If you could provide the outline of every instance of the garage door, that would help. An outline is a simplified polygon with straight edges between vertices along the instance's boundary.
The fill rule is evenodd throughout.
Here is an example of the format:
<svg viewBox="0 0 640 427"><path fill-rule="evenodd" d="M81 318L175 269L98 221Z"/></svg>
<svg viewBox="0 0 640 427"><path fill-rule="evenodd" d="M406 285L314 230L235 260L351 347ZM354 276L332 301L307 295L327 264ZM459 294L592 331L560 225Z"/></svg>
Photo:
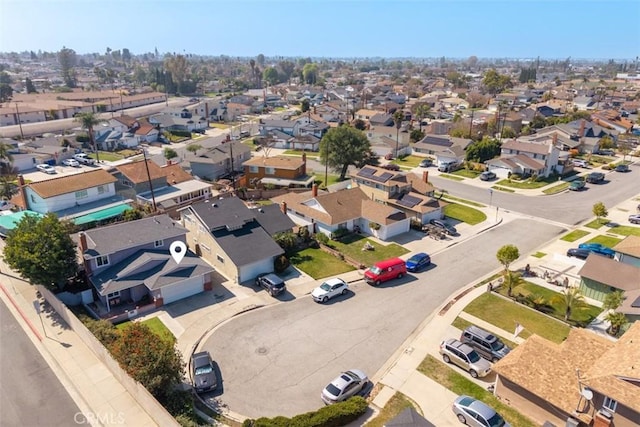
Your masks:
<svg viewBox="0 0 640 427"><path fill-rule="evenodd" d="M181 282L168 286L162 288L163 303L168 304L196 294L204 291L204 285L203 287L204 280L204 276L198 276L200 277L191 278Z"/></svg>
<svg viewBox="0 0 640 427"><path fill-rule="evenodd" d="M272 257L267 259L250 264L244 266L239 269L239 282L241 283L255 279L259 274L263 273L274 272L274 266Z"/></svg>

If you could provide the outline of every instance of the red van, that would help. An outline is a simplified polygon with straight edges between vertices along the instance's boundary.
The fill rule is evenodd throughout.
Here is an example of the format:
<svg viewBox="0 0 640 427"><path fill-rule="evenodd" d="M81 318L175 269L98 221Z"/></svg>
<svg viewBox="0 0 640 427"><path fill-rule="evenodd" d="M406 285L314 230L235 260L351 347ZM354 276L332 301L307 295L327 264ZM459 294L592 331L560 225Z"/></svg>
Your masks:
<svg viewBox="0 0 640 427"><path fill-rule="evenodd" d="M378 285L381 283L391 279L403 277L406 273L406 266L404 261L399 258L393 258L379 262L365 271L364 275L365 281L369 284Z"/></svg>

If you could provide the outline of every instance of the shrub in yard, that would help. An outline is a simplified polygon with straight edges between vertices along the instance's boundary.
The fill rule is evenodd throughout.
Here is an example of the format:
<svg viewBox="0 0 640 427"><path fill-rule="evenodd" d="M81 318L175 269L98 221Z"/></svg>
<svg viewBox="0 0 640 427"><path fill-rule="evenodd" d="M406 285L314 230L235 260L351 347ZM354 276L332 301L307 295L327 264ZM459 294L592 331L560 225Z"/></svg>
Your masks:
<svg viewBox="0 0 640 427"><path fill-rule="evenodd" d="M89 142L89 136L85 134L80 134L75 137L76 141L82 143Z"/></svg>
<svg viewBox="0 0 640 427"><path fill-rule="evenodd" d="M274 261L274 269L276 273L281 273L283 272L289 267L290 263L289 259L284 255L279 255Z"/></svg>
<svg viewBox="0 0 640 427"><path fill-rule="evenodd" d="M370 221L369 226L372 230L379 230L381 227L381 225L375 222L371 222Z"/></svg>
<svg viewBox="0 0 640 427"><path fill-rule="evenodd" d="M335 231L336 232L331 233L331 239L334 240L339 240L346 235L349 234L349 230L345 228L340 228Z"/></svg>
<svg viewBox="0 0 640 427"><path fill-rule="evenodd" d="M329 239L329 238L326 234L322 233L316 233L314 237L316 241L323 244L327 244Z"/></svg>
<svg viewBox="0 0 640 427"><path fill-rule="evenodd" d="M170 131L170 134L174 135L174 136L191 138L191 136L192 136L190 131L177 130L174 130Z"/></svg>

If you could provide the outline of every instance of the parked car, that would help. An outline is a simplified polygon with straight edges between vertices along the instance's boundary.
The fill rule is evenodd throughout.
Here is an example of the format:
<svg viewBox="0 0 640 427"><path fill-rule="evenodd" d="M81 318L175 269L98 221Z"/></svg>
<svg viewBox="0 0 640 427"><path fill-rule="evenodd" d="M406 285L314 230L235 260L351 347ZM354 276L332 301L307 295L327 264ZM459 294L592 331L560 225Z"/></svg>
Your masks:
<svg viewBox="0 0 640 427"><path fill-rule="evenodd" d="M36 167L39 171L49 174L56 174L56 171L54 167L50 165L46 164L37 164Z"/></svg>
<svg viewBox="0 0 640 427"><path fill-rule="evenodd" d="M380 166L383 168L392 171L398 171L400 170L400 166L397 164L393 163L389 163L385 165Z"/></svg>
<svg viewBox="0 0 640 427"><path fill-rule="evenodd" d="M614 150L610 149L601 149L596 152L596 154L601 155L610 156L614 156L615 154Z"/></svg>
<svg viewBox="0 0 640 427"><path fill-rule="evenodd" d="M430 220L430 224L431 224L442 229L446 234L451 235L457 235L458 233L455 227L442 220L438 219L434 219Z"/></svg>
<svg viewBox="0 0 640 427"><path fill-rule="evenodd" d="M431 264L431 260L429 255L425 253L417 253L408 259L405 264L406 266L406 270L413 272L416 272L430 265Z"/></svg>
<svg viewBox="0 0 640 427"><path fill-rule="evenodd" d="M586 182L591 183L599 183L603 181L604 181L604 174L600 172L593 172L586 176Z"/></svg>
<svg viewBox="0 0 640 427"><path fill-rule="evenodd" d="M630 167L626 164L620 164L615 167L615 171L618 172L628 172L630 171Z"/></svg>
<svg viewBox="0 0 640 427"><path fill-rule="evenodd" d="M271 273L259 275L256 279L256 285L261 287L265 289L271 296L276 296L286 291L286 287L285 282L276 275Z"/></svg>
<svg viewBox="0 0 640 427"><path fill-rule="evenodd" d="M419 163L419 167L429 167L433 165L433 161L430 159L424 159Z"/></svg>
<svg viewBox="0 0 640 427"><path fill-rule="evenodd" d="M401 279L406 273L406 264L401 258L391 258L377 263L365 271L364 275L364 279L366 283L377 286L386 281L393 279Z"/></svg>
<svg viewBox="0 0 640 427"><path fill-rule="evenodd" d="M343 280L339 278L334 278L326 281L319 286L314 289L311 294L314 301L319 302L325 302L334 297L338 295L345 295L349 290L347 283Z"/></svg>
<svg viewBox="0 0 640 427"><path fill-rule="evenodd" d="M14 208L15 206L15 205L7 200L0 200L0 211L8 211Z"/></svg>
<svg viewBox="0 0 640 427"><path fill-rule="evenodd" d="M615 251L601 244L597 243L583 243L578 245L578 249L586 249L594 253L610 257L611 259L615 255Z"/></svg>
<svg viewBox="0 0 640 427"><path fill-rule="evenodd" d="M446 162L440 163L438 167L438 171L443 172L449 172L453 171L456 165L456 162L452 162L454 161L450 162Z"/></svg>
<svg viewBox="0 0 640 427"><path fill-rule="evenodd" d="M483 377L487 375L491 372L491 366L490 362L480 357L480 355L470 346L456 339L447 339L440 344L440 349L439 351L442 356L445 363L452 363L469 372L470 375L474 378Z"/></svg>
<svg viewBox="0 0 640 427"><path fill-rule="evenodd" d="M633 214L628 217L628 221L633 224L640 224L640 214Z"/></svg>
<svg viewBox="0 0 640 427"><path fill-rule="evenodd" d="M485 171L480 174L480 179L483 181L488 181L492 180L496 178L496 174L493 172L489 171Z"/></svg>
<svg viewBox="0 0 640 427"><path fill-rule="evenodd" d="M356 369L352 369L342 373L328 384L321 392L321 399L326 404L331 404L345 400L353 396L362 391L365 386L368 382L368 377L363 371Z"/></svg>
<svg viewBox="0 0 640 427"><path fill-rule="evenodd" d="M194 389L198 392L203 392L216 389L217 388L218 382L211 357L208 351L203 351L192 355L191 359L192 379Z"/></svg>
<svg viewBox="0 0 640 427"><path fill-rule="evenodd" d="M583 168L587 168L589 167L589 163L585 160L579 159L573 159L572 162L573 166L581 167Z"/></svg>
<svg viewBox="0 0 640 427"><path fill-rule="evenodd" d="M80 164L76 159L70 158L62 161L62 164L66 166L75 167L80 167Z"/></svg>
<svg viewBox="0 0 640 427"><path fill-rule="evenodd" d="M95 164L95 160L91 158L85 153L78 153L73 156L73 158L81 164L89 165L93 165Z"/></svg>
<svg viewBox="0 0 640 427"><path fill-rule="evenodd" d="M574 191L579 191L585 188L586 186L586 182L581 179L576 179L570 183L569 190Z"/></svg>
<svg viewBox="0 0 640 427"><path fill-rule="evenodd" d="M495 410L479 400L465 395L461 395L455 400L452 407L453 412L461 423L475 427L512 427Z"/></svg>
<svg viewBox="0 0 640 427"><path fill-rule="evenodd" d="M586 259L589 255L592 252L587 249L573 248L571 248L567 250L566 255L569 257L573 257L581 259Z"/></svg>
<svg viewBox="0 0 640 427"><path fill-rule="evenodd" d="M469 326L462 332L460 341L470 346L484 358L494 363L501 359L510 352L510 348L503 343L498 337L476 326Z"/></svg>

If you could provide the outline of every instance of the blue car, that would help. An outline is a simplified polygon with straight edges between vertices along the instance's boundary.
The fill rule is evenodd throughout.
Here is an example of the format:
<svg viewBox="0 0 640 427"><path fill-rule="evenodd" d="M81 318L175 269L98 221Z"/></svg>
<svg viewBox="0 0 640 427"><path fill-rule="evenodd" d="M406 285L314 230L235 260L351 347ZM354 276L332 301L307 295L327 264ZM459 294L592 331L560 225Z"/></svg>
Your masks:
<svg viewBox="0 0 640 427"><path fill-rule="evenodd" d="M414 255L406 261L406 269L412 272L416 272L422 269L431 264L431 260L429 255L425 253L419 253Z"/></svg>
<svg viewBox="0 0 640 427"><path fill-rule="evenodd" d="M612 258L614 257L615 253L612 249L598 243L583 243L578 246L579 249L585 249L597 254L606 256Z"/></svg>

